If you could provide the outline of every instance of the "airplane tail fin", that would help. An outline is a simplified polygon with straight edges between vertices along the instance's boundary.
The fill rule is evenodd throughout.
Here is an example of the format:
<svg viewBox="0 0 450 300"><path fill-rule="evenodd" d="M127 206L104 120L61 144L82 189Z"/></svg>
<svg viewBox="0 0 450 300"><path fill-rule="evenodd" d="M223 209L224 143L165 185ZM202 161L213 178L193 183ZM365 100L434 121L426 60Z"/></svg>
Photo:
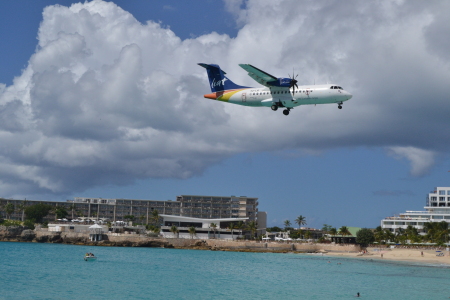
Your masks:
<svg viewBox="0 0 450 300"><path fill-rule="evenodd" d="M212 92L222 92L226 90L231 90L243 88L247 88L248 87L237 85L224 75L227 73L223 71L218 65L214 64L209 64L199 63L198 65L202 66L202 67L206 68L208 76L211 89Z"/></svg>

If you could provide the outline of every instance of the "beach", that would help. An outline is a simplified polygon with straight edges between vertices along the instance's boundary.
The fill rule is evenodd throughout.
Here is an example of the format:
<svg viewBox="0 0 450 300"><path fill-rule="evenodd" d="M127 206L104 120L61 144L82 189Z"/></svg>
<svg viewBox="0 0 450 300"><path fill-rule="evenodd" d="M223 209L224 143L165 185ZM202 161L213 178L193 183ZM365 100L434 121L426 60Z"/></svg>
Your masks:
<svg viewBox="0 0 450 300"><path fill-rule="evenodd" d="M325 255L336 257L348 257L369 260L373 259L374 260L399 261L419 263L420 264L441 264L450 265L450 260L449 251L443 250L425 249L427 250L417 249L389 248L377 248L369 247L367 249L367 253L341 252L329 252ZM440 254L442 256L436 256Z"/></svg>

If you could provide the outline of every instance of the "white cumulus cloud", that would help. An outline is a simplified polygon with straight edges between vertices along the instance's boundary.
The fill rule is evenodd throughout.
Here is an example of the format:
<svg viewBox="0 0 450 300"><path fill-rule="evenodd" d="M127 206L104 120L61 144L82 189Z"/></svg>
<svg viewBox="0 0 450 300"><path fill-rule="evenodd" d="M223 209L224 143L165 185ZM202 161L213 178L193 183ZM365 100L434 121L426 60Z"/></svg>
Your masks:
<svg viewBox="0 0 450 300"><path fill-rule="evenodd" d="M398 159L405 158L410 161L411 165L411 174L415 176L420 176L428 173L430 169L434 166L436 153L433 151L426 150L413 147L390 147L391 154Z"/></svg>

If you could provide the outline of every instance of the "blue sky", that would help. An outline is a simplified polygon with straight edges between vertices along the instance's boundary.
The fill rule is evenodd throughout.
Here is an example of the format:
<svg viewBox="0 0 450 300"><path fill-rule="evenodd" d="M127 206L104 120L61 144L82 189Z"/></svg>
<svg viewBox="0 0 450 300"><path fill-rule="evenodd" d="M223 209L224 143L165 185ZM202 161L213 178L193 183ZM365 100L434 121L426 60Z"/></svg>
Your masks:
<svg viewBox="0 0 450 300"><path fill-rule="evenodd" d="M436 186L448 186L450 174L448 116L450 111L445 86L449 78L450 46L440 38L450 33L446 3L389 5L379 8L377 4L322 2L316 7L305 1L302 10L298 10L298 1L285 1L279 6L263 1L231 2L211 1L116 1L117 6L99 1L67 9L51 8L41 15L46 6L58 4L69 7L73 1L0 1L0 85L0 147L0 197L58 200L70 199L77 196L166 200L185 194L259 197L260 210L268 211L268 226L281 226L286 219L293 221L299 215L305 215L309 226L321 228L324 223L337 227L344 226L377 227L381 218L409 210L423 210L426 194ZM337 82L354 95L340 111L335 106L298 107L287 117L262 108L247 108L206 100L201 96L209 91L206 75L197 62L218 63L237 84L257 86L237 64L250 63L277 76L285 76L295 66L301 83Z"/></svg>

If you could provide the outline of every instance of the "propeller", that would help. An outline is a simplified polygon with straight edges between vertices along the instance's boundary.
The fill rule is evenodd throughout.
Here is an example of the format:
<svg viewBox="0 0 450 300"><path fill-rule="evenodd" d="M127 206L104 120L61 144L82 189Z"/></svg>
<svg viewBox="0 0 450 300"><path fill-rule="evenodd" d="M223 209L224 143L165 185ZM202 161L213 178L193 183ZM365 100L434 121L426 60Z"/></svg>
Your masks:
<svg viewBox="0 0 450 300"><path fill-rule="evenodd" d="M294 70L293 68L293 73L291 78L290 74L288 74L290 79L291 79L290 85L289 88L292 88L292 93L294 93L294 86L298 88L297 82L299 82L296 79L298 75L298 74L294 76Z"/></svg>

